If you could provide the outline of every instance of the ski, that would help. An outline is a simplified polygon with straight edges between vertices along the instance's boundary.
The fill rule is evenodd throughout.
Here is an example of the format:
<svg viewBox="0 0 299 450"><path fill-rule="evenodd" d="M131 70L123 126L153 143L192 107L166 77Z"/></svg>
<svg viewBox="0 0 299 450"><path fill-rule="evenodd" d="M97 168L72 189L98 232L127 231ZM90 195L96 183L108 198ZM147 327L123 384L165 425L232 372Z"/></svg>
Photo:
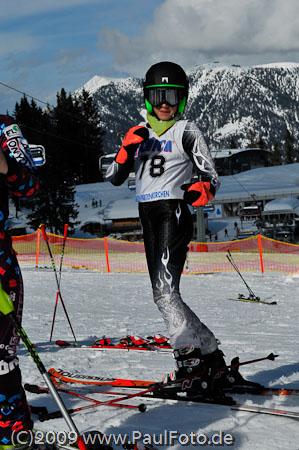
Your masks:
<svg viewBox="0 0 299 450"><path fill-rule="evenodd" d="M243 277L236 263L233 258L231 253L229 249L228 248L226 257L232 266L238 274L244 283L247 289L248 289L249 295L247 299L243 294L239 294L238 298L232 298L229 300L241 301L245 301L255 303L260 303L270 305L276 305L277 303L276 301L270 302L264 301L259 298L261 297L256 296Z"/></svg>
<svg viewBox="0 0 299 450"><path fill-rule="evenodd" d="M51 368L49 371L49 375L59 381L65 383L71 383L87 385L94 385L98 386L103 385L131 388L146 388L156 383L155 381L150 381L129 379L113 378L106 377L85 375L81 374L68 372L60 369Z"/></svg>
<svg viewBox="0 0 299 450"><path fill-rule="evenodd" d="M277 301L269 302L261 300L258 298L253 299L253 298L248 297L248 298L241 296L237 297L239 298L229 298L229 300L238 301L249 302L253 303L257 303L269 305L277 305Z"/></svg>
<svg viewBox="0 0 299 450"><path fill-rule="evenodd" d="M269 408L261 406L251 405L242 404L242 405L238 404L230 406L230 409L233 410L243 411L247 412L265 414L291 418L296 420L299 421L299 412L294 411L290 410L285 410Z"/></svg>
<svg viewBox="0 0 299 450"><path fill-rule="evenodd" d="M214 400L209 400L199 397L189 397L185 395L180 395L180 393L172 393L174 394L167 393L165 394L161 392L152 392L150 393L140 394L141 397L146 397L154 400L175 401L211 405L229 407L231 410L270 415L285 417L294 419L299 421L299 412L290 410L271 408L258 405L249 405L241 403L226 404L220 401ZM27 385L26 390L37 393L47 393L48 389L33 385ZM287 391L298 394L299 393L299 389L292 389L288 390L277 388L278 389L265 388L265 391L272 391L277 393L274 395L279 395L278 392ZM123 395L123 392L107 391L97 391L97 393L107 394L116 396L117 395ZM41 416L42 420L48 420L53 418L57 418L57 416L50 413L46 416ZM70 392L62 387L60 391L68 393ZM254 395L264 395L262 393Z"/></svg>
<svg viewBox="0 0 299 450"><path fill-rule="evenodd" d="M136 387L147 388L153 386L153 389L159 389L164 386L160 382L143 380L125 379L94 376L68 372L61 369L49 368L49 375L53 378L60 381L60 382L93 385L106 385L122 387ZM274 361L277 356L271 353L268 356L242 362L239 362L239 358L234 358L231 364L216 370L220 372L224 370L230 369L266 360ZM177 380L176 383L180 381L185 382L191 381L195 377L206 374L204 370L201 372L181 380Z"/></svg>
<svg viewBox="0 0 299 450"><path fill-rule="evenodd" d="M165 352L169 352L173 350L169 344L169 338L159 335L154 335L152 336L143 337L135 336L127 336L123 338L107 338L105 337L97 339L92 343L88 345L84 344L73 343L63 340L57 340L56 343L59 347L66 348L70 347L73 348L85 349L104 350L111 350L109 349L132 351L146 351Z"/></svg>
<svg viewBox="0 0 299 450"><path fill-rule="evenodd" d="M275 388L269 387L265 387L259 392L250 395L259 396L286 396L299 395L299 389L295 388L289 388L279 387ZM25 384L24 387L26 391L37 394L41 394L49 392L48 388L36 385L29 384ZM113 395L124 395L124 392L118 391L111 389L107 391L101 389L97 390L93 388L87 391L84 386L84 392L96 394ZM67 393L72 392L71 390L67 388L64 384L59 384L57 381L56 388L60 391ZM121 388L128 389L133 387L131 386L120 386ZM139 396L153 397L152 395L148 394L141 395ZM167 399L171 399L170 397L160 396L160 398ZM175 397L174 400L181 400L182 398ZM158 398L158 393L154 398ZM135 385L133 388L136 388Z"/></svg>
<svg viewBox="0 0 299 450"><path fill-rule="evenodd" d="M258 405L249 405L241 403L227 404L211 400L207 400L203 398L196 398L192 399L191 397L176 395L171 396L169 395L164 396L160 394L155 392L154 395L146 394L142 397L149 397L153 399L171 400L187 402L202 404L228 407L232 410L271 415L280 416L291 418L299 421L299 412L291 410L278 409L274 408L270 408ZM261 395L259 394L253 394L256 395Z"/></svg>

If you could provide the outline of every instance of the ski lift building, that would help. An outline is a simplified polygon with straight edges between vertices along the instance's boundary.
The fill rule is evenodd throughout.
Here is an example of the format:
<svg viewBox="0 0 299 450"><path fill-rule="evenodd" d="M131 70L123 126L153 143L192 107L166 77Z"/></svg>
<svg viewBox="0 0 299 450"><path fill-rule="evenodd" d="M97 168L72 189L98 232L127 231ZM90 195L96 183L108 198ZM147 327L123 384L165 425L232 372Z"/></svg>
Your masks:
<svg viewBox="0 0 299 450"><path fill-rule="evenodd" d="M211 153L214 160L217 172L220 176L233 175L242 172L262 167L266 167L270 166L270 151L266 149L254 148L238 148L236 149L228 149L212 150Z"/></svg>

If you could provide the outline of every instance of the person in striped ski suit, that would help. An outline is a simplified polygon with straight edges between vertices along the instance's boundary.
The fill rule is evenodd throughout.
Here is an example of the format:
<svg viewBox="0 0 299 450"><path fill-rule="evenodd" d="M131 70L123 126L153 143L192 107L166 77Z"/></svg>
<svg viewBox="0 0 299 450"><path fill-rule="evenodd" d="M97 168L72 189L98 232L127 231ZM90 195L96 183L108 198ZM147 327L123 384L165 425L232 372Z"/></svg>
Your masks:
<svg viewBox="0 0 299 450"><path fill-rule="evenodd" d="M188 96L189 82L185 72L178 64L166 60L154 65L147 71L143 86L145 103L147 110L146 120L131 128L125 136L120 149L106 173L106 179L116 186L124 182L134 167L136 178L136 196L143 233L146 256L153 292L154 301L161 313L167 327L178 369L165 377L165 382L205 371L211 374L208 381L197 382L196 387L190 382L188 386L189 393L203 391L203 395L222 395L221 389L227 381L228 371L216 372L226 366L223 356L213 332L201 321L197 315L183 300L180 293L180 281L189 245L193 235L193 223L189 205L193 207L202 207L213 199L221 183L202 132L194 122L182 118Z"/></svg>

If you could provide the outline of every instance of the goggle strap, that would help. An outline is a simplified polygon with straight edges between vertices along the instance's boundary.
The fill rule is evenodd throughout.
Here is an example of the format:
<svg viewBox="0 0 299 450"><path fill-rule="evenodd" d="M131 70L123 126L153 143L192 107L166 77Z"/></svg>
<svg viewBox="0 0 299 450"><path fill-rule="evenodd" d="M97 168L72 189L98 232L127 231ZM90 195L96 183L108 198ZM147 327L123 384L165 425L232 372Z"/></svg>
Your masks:
<svg viewBox="0 0 299 450"><path fill-rule="evenodd" d="M145 103L147 111L151 114L153 112L153 108L149 101L146 99L145 98Z"/></svg>
<svg viewBox="0 0 299 450"><path fill-rule="evenodd" d="M185 89L186 87L182 85L166 84L161 84L157 85L153 85L145 86L145 88L155 88L160 87L165 88L172 87Z"/></svg>

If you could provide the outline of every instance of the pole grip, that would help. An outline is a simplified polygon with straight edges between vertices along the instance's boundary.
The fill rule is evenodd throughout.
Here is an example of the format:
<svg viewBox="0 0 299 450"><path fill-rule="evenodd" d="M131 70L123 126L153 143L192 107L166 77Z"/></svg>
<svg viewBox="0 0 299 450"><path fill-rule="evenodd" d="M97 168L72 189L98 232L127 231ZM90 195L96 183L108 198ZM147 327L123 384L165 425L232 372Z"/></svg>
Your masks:
<svg viewBox="0 0 299 450"><path fill-rule="evenodd" d="M65 224L64 227L64 233L63 240L66 240L67 236L68 226L68 224Z"/></svg>
<svg viewBox="0 0 299 450"><path fill-rule="evenodd" d="M44 413L39 414L39 419L41 422L49 420L58 418L62 418L63 416L61 412L62 411L57 410L49 413L43 414ZM68 413L72 413L74 411L72 410L68 410Z"/></svg>
<svg viewBox="0 0 299 450"><path fill-rule="evenodd" d="M43 223L40 227L43 235L44 240L47 241L48 241L48 237L45 229L45 225Z"/></svg>
<svg viewBox="0 0 299 450"><path fill-rule="evenodd" d="M24 389L28 392L36 394L44 394L45 392L45 390L39 388L39 386L33 384L25 383L24 385Z"/></svg>

